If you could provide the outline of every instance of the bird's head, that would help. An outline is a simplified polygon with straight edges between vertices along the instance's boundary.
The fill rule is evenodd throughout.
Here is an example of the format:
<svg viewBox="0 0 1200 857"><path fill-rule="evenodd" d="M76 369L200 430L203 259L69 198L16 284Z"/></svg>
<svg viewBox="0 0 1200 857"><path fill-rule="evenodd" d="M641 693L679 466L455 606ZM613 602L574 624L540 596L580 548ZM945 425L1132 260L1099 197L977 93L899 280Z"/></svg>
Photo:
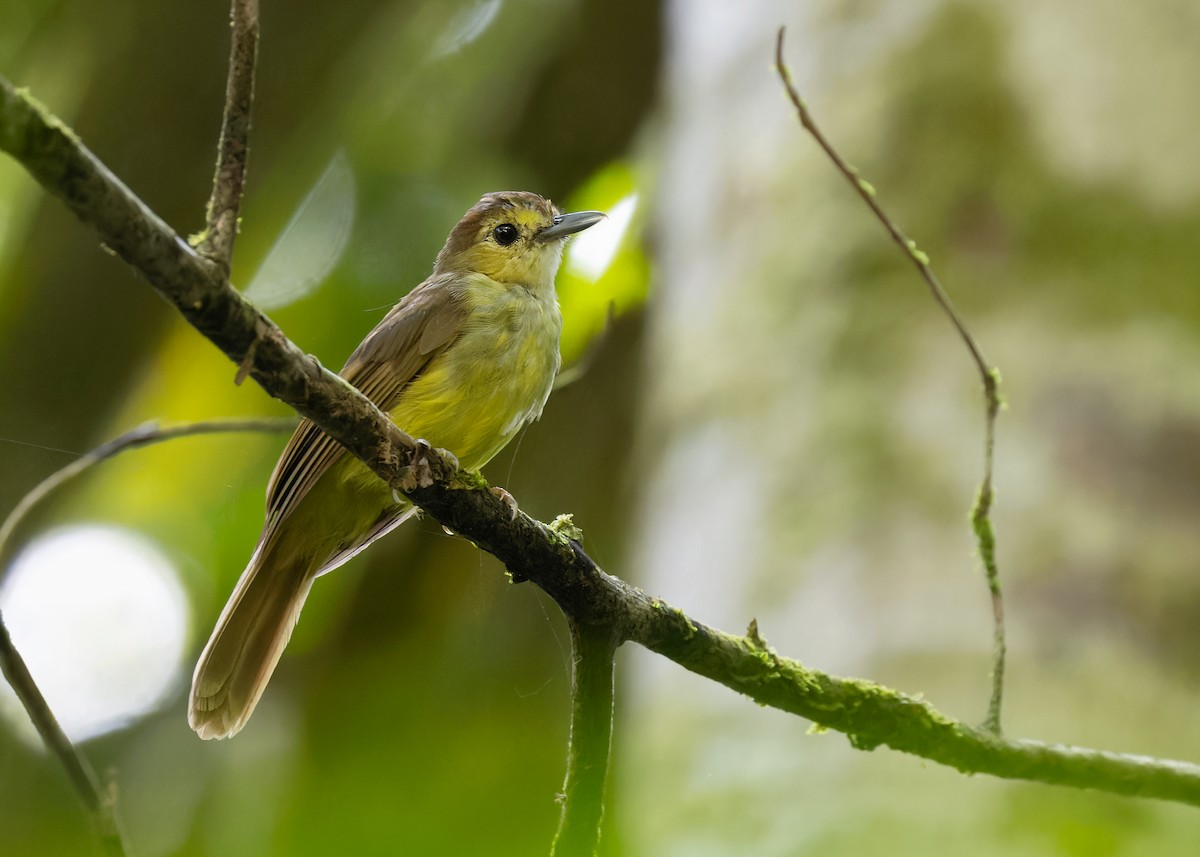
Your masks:
<svg viewBox="0 0 1200 857"><path fill-rule="evenodd" d="M435 263L435 273L472 272L485 275L495 281L510 285L523 285L537 292L552 289L566 238L599 222L606 215L595 211L562 214L550 201L539 195L527 192L501 192L487 194L467 212L451 232Z"/></svg>

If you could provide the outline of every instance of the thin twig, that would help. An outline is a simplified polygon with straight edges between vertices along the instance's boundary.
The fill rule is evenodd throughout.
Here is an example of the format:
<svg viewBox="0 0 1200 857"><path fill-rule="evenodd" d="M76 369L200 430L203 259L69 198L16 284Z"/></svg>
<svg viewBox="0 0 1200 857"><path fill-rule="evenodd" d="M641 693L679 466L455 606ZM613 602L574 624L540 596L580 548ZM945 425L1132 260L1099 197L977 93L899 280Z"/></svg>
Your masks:
<svg viewBox="0 0 1200 857"><path fill-rule="evenodd" d="M994 622L994 646L992 672L992 687L985 727L999 735L1006 651L1003 602L995 551L995 535L990 513L994 501L993 470L995 423L1002 404L999 392L1000 374L998 369L990 365L976 341L956 311L950 298L933 272L927 255L903 233L877 202L875 188L858 174L857 170L846 162L817 126L804 100L796 89L791 73L784 60L785 27L780 27L776 40L775 67L804 129L808 131L914 265L929 289L932 297L956 329L980 375L985 401L985 441L984 472L971 513L971 520L992 601Z"/></svg>
<svg viewBox="0 0 1200 857"><path fill-rule="evenodd" d="M572 705L567 767L559 827L552 846L551 857L593 857L599 842L605 784L609 767L614 709L614 666L617 641L612 626L587 627L568 616L573 650Z"/></svg>
<svg viewBox="0 0 1200 857"><path fill-rule="evenodd" d="M91 815L99 838L107 854L126 855L116 811L115 790L104 786L85 756L74 746L61 727L14 644L0 615L0 669L15 692L46 746L60 761L76 791ZM294 427L296 421L289 419L217 420L160 428L151 423L138 427L92 450L46 478L25 495L0 526L0 575L4 575L7 555L14 533L30 512L56 490L99 463L130 449L192 435L231 432L282 431Z"/></svg>
<svg viewBox="0 0 1200 857"><path fill-rule="evenodd" d="M211 420L161 427L153 422L146 423L119 436L82 455L74 461L53 473L24 495L0 526L0 581L7 574L7 557L15 531L32 510L54 491L99 463L130 449L190 436L223 433L262 432L280 432L295 428L296 422L292 417L278 418Z"/></svg>
<svg viewBox="0 0 1200 857"><path fill-rule="evenodd" d="M607 308L604 324L600 331L588 345L584 353L570 366L559 373L554 382L553 390L556 392L580 380L592 369L609 338L615 322L616 314L615 301L610 301Z"/></svg>
<svg viewBox="0 0 1200 857"><path fill-rule="evenodd" d="M230 270L235 239L238 230L240 204L242 199L248 155L248 147L259 31L258 0L231 0L231 48L224 111L211 197L207 209L206 228L199 246L200 252L217 262L227 274Z"/></svg>

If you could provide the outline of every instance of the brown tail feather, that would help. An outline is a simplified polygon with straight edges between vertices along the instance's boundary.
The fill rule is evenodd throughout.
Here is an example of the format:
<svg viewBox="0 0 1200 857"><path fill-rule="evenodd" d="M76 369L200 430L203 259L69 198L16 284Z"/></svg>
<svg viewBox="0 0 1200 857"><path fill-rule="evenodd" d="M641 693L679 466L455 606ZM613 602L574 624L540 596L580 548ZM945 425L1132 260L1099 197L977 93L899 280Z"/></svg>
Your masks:
<svg viewBox="0 0 1200 857"><path fill-rule="evenodd" d="M204 739L232 737L245 725L263 692L290 637L314 578L307 560L282 557L265 545L256 551L227 604L196 667L189 702L189 725Z"/></svg>

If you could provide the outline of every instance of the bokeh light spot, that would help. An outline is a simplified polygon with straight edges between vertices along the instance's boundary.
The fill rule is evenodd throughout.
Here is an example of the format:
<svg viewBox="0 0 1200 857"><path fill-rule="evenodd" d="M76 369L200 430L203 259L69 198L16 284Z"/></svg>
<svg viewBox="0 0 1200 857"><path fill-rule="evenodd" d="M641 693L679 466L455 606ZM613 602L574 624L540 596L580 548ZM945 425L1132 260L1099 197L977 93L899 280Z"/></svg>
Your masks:
<svg viewBox="0 0 1200 857"><path fill-rule="evenodd" d="M435 42L431 55L436 58L456 53L479 38L494 22L502 6L502 0L482 0L473 5L460 10L453 18L441 36Z"/></svg>
<svg viewBox="0 0 1200 857"><path fill-rule="evenodd" d="M0 606L14 642L68 737L80 741L115 729L156 707L169 691L178 672L188 636L187 601L172 564L146 539L113 527L87 525L55 530L32 543L17 557L0 590ZM0 683L0 710L26 737L35 738L33 728L10 686Z"/></svg>
<svg viewBox="0 0 1200 857"><path fill-rule="evenodd" d="M635 193L620 200L607 212L608 218L574 237L568 246L566 261L568 270L586 280L595 281L603 275L612 262L635 213L638 197Z"/></svg>
<svg viewBox="0 0 1200 857"><path fill-rule="evenodd" d="M349 159L344 151L339 150L307 193L269 251L245 291L246 296L263 309L278 309L307 296L323 283L342 258L353 230L357 201L357 186Z"/></svg>

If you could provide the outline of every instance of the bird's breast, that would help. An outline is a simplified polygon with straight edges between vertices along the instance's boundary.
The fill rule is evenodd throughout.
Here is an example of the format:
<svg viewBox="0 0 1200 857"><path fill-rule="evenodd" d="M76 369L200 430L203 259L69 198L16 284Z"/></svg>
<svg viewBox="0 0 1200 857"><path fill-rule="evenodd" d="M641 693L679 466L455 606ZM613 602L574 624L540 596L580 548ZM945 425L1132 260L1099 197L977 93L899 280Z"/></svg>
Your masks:
<svg viewBox="0 0 1200 857"><path fill-rule="evenodd" d="M555 302L534 296L522 287L502 289L493 284L488 288L467 290L470 313L459 337L410 384L391 411L392 419L407 432L454 453L464 468L479 469L508 443L525 423L540 416L559 366L559 340L562 319Z"/></svg>

